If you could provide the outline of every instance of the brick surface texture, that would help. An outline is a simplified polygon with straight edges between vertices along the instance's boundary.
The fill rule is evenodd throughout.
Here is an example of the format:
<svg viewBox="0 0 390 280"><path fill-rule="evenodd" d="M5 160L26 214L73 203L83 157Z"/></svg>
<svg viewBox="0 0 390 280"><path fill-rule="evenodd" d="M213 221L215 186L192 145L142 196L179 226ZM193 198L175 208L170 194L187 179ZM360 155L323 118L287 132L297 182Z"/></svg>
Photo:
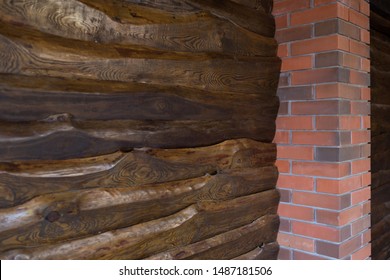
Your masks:
<svg viewBox="0 0 390 280"><path fill-rule="evenodd" d="M276 38L279 45L278 54L282 61L282 71L279 84L278 94L281 103L277 123L277 130L274 142L278 144L278 157L277 164L280 174L277 185L281 195L281 200L278 212L281 218L278 240L281 247L279 259L321 260L326 259L369 259L371 254L370 235L370 185L371 181L370 166L370 87L369 6L367 0L275 0L273 13L276 21Z"/></svg>

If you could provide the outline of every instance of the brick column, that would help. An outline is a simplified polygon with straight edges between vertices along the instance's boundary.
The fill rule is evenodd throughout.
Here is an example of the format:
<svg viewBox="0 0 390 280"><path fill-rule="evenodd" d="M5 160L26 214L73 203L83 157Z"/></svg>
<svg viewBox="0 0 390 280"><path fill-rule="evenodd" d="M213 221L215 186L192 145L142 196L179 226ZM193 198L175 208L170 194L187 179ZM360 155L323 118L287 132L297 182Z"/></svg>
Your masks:
<svg viewBox="0 0 390 280"><path fill-rule="evenodd" d="M279 259L368 259L371 253L370 243L370 154L369 79L370 64L369 57L369 4L363 0L274 0L274 9L277 29L276 36L279 43L279 55L282 59L282 71L278 93L281 102L279 115L277 121L277 133L274 141L278 144L278 159L277 164L280 174L278 185L281 195L281 202L278 210L281 218L281 224L278 239L281 249L279 255Z"/></svg>

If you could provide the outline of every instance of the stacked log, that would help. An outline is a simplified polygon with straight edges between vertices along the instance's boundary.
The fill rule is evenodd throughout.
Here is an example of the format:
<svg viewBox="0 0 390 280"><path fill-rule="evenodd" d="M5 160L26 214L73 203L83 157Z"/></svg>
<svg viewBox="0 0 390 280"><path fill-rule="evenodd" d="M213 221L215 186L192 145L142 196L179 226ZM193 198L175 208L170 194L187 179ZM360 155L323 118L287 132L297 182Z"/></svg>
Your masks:
<svg viewBox="0 0 390 280"><path fill-rule="evenodd" d="M217 1L188 0L184 1L80 0L0 0L0 259L275 259L278 251L276 236L279 222L276 212L279 196L275 188L277 176L275 147L273 141L278 103L276 95L280 66L274 38L274 21L271 14L272 1L243 0Z"/></svg>
<svg viewBox="0 0 390 280"><path fill-rule="evenodd" d="M390 4L388 1L374 0L371 3L371 66L372 90L372 177L372 259L390 259L390 94L389 90L390 86Z"/></svg>

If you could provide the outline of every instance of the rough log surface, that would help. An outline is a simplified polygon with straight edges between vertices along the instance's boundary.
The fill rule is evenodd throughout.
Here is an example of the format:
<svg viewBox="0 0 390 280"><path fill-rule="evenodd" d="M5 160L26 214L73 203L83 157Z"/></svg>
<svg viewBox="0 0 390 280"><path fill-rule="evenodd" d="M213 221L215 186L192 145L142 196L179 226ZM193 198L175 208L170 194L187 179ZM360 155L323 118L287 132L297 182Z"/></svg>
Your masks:
<svg viewBox="0 0 390 280"><path fill-rule="evenodd" d="M275 166L276 150L272 142L275 132L275 121L279 103L276 95L280 66L274 38L274 20L271 14L272 0L234 0L214 1L192 0L135 1L129 0L0 0L0 259L275 259L278 252L276 237L279 221L276 211L280 195L275 189L278 172Z"/></svg>
<svg viewBox="0 0 390 280"><path fill-rule="evenodd" d="M372 197L371 201L372 205L371 209L372 213L372 259L390 259L390 94L388 89L390 88L390 1L372 0L371 3L371 68L372 90L372 168Z"/></svg>

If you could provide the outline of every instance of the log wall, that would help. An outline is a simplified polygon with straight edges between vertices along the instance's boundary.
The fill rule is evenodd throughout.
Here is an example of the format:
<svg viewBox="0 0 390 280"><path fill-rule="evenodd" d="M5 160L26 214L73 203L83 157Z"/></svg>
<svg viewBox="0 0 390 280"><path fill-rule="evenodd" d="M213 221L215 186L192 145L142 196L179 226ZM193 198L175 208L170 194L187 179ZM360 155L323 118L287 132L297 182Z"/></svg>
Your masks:
<svg viewBox="0 0 390 280"><path fill-rule="evenodd" d="M274 20L271 14L272 0L248 0L216 1L190 0L183 1L81 0L0 0L0 259L275 259L278 251L276 237L279 221L276 212L279 196L275 188L277 176L275 147L272 143L278 106L276 91L280 68L274 37Z"/></svg>
<svg viewBox="0 0 390 280"><path fill-rule="evenodd" d="M377 0L371 0L371 67L372 91L372 177L372 259L390 259L390 94L389 90L390 86L390 5L389 1Z"/></svg>

